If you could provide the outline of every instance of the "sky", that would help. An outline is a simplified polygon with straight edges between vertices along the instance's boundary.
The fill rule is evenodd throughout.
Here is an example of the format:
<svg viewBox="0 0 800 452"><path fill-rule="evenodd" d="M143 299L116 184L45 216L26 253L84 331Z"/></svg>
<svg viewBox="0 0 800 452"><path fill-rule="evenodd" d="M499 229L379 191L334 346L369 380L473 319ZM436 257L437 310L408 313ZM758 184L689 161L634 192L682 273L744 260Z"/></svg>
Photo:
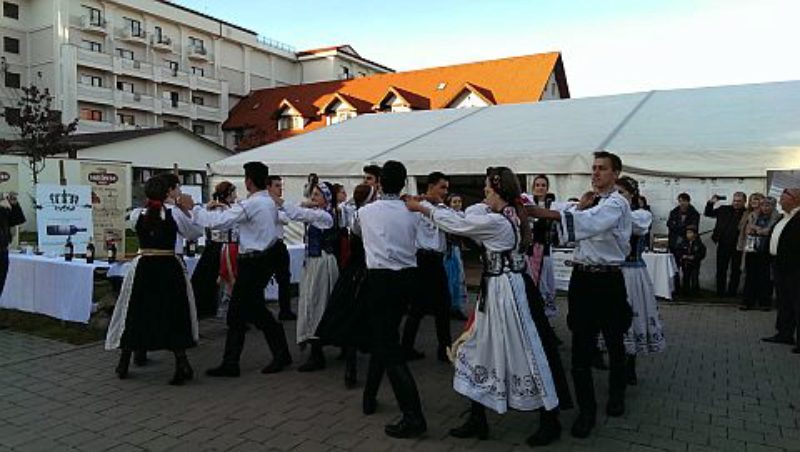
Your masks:
<svg viewBox="0 0 800 452"><path fill-rule="evenodd" d="M686 88L800 79L800 0L481 0L342 0L334 1L183 0L178 3L255 31L263 35L302 49L349 44L364 57L399 71L551 51L562 52L572 98L662 89Z"/></svg>

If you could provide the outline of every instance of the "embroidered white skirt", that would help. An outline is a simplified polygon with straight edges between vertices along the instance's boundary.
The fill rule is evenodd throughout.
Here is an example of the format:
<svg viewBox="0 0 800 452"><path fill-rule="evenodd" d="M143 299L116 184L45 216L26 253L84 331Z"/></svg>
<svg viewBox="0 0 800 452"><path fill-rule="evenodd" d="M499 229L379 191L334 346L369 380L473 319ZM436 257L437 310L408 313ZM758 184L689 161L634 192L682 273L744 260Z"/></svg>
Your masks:
<svg viewBox="0 0 800 452"><path fill-rule="evenodd" d="M325 311L331 293L338 278L338 266L335 256L323 251L320 257L306 257L301 281L299 286L297 330L297 343L301 344L311 339L315 339L317 327Z"/></svg>
<svg viewBox="0 0 800 452"><path fill-rule="evenodd" d="M628 300L633 312L632 324L624 338L626 354L654 353L663 351L666 345L663 329L657 306L657 300L654 293L653 284L645 266L623 266L622 271L628 296Z"/></svg>
<svg viewBox="0 0 800 452"><path fill-rule="evenodd" d="M488 278L482 312L476 309L474 321L469 329L456 343L453 350L455 367L454 388L457 392L501 414L510 409L530 411L543 407L548 410L558 407L558 400L549 366L541 341L530 314L523 280L520 274L509 273L504 275Z"/></svg>

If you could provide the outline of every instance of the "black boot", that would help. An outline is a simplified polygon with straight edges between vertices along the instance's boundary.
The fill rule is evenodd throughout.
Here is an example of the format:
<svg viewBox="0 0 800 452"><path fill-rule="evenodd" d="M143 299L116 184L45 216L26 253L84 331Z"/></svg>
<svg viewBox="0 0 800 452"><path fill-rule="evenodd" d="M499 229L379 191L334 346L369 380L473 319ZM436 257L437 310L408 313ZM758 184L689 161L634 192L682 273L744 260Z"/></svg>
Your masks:
<svg viewBox="0 0 800 452"><path fill-rule="evenodd" d="M206 375L214 377L240 377L239 358L244 345L245 337L245 330L240 328L230 328L229 326L226 336L225 348L222 363L217 367L206 370Z"/></svg>
<svg viewBox="0 0 800 452"><path fill-rule="evenodd" d="M424 359L425 355L414 348L415 341L420 325L421 319L420 319L410 315L406 317L401 344L406 361L412 361Z"/></svg>
<svg viewBox="0 0 800 452"><path fill-rule="evenodd" d="M292 363L292 358L288 346L284 330L283 325L279 323L275 323L270 327L263 329L264 336L273 357L272 361L261 370L262 374L271 374L279 372Z"/></svg>
<svg viewBox="0 0 800 452"><path fill-rule="evenodd" d="M626 355L626 362L627 384L635 387L638 383L638 379L636 369L636 355Z"/></svg>
<svg viewBox="0 0 800 452"><path fill-rule="evenodd" d="M378 358L371 354L368 366L368 370L363 393L362 410L364 415L370 415L376 413L377 403L377 395L385 370L383 365Z"/></svg>
<svg viewBox="0 0 800 452"><path fill-rule="evenodd" d="M184 350L174 350L175 360L175 370L173 378L169 382L168 384L177 386L182 385L187 381L193 379L194 375L193 369L191 367L186 354Z"/></svg>
<svg viewBox="0 0 800 452"><path fill-rule="evenodd" d="M349 347L344 349L346 357L345 368L345 387L348 389L354 389L357 385L357 352L355 347Z"/></svg>
<svg viewBox="0 0 800 452"><path fill-rule="evenodd" d="M488 439L489 429L484 406L478 403L473 401L470 407L470 415L466 422L459 427L451 429L449 432L450 436L458 438L471 438L475 437L480 440L484 440Z"/></svg>
<svg viewBox="0 0 800 452"><path fill-rule="evenodd" d="M406 363L401 363L387 368L386 371L402 413L402 417L397 423L386 425L385 430L386 435L396 438L412 438L419 437L427 431L427 425L423 413L416 384L412 375Z"/></svg>
<svg viewBox="0 0 800 452"><path fill-rule="evenodd" d="M129 350L122 350L120 356L118 364L115 371L119 379L127 379L129 371L129 366L132 352Z"/></svg>
<svg viewBox="0 0 800 452"><path fill-rule="evenodd" d="M579 415L572 427L571 432L573 437L580 438L584 438L588 437L595 425L597 406L593 384L592 371L591 367L577 368L572 369L572 373L577 403L580 409Z"/></svg>
<svg viewBox="0 0 800 452"><path fill-rule="evenodd" d="M529 446L534 447L545 446L559 439L561 434L561 425L559 421L559 409L557 408L547 411L542 408L540 411L540 425L538 430L525 441Z"/></svg>
<svg viewBox="0 0 800 452"><path fill-rule="evenodd" d="M312 372L326 368L326 362L321 343L315 339L311 344L311 350L309 358L306 362L297 369L300 372Z"/></svg>
<svg viewBox="0 0 800 452"><path fill-rule="evenodd" d="M147 365L149 360L148 361L147 350L135 350L133 357L134 364L138 367L142 367Z"/></svg>

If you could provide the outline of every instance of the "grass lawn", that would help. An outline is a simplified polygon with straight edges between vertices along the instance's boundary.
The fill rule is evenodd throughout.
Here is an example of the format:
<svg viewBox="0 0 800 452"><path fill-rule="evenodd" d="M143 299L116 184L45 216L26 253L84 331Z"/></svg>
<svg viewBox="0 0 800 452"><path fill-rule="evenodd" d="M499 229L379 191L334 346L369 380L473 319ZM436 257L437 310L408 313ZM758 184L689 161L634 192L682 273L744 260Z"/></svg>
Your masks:
<svg viewBox="0 0 800 452"><path fill-rule="evenodd" d="M39 314L35 314L13 310L0 309L0 328L6 328L15 331L64 342L75 345L81 345L102 340L105 336L105 331L96 330L87 325L59 320Z"/></svg>

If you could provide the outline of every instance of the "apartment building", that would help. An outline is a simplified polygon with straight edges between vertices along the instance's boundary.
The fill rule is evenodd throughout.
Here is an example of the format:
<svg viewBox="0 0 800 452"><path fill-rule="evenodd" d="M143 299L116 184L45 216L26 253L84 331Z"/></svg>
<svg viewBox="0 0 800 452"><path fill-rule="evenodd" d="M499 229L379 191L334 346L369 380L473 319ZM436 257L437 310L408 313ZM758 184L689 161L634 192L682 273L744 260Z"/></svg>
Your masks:
<svg viewBox="0 0 800 452"><path fill-rule="evenodd" d="M362 58L349 45L299 52L288 45L262 37L252 31L164 0L9 0L2 2L0 71L3 77L0 99L7 121L0 121L0 137L13 138L13 131L7 123L14 120L21 87L33 84L49 90L65 122L79 117L78 133L100 132L169 126L181 126L219 144L224 143L221 125L227 118L229 110L253 90L391 72L389 68Z"/></svg>

